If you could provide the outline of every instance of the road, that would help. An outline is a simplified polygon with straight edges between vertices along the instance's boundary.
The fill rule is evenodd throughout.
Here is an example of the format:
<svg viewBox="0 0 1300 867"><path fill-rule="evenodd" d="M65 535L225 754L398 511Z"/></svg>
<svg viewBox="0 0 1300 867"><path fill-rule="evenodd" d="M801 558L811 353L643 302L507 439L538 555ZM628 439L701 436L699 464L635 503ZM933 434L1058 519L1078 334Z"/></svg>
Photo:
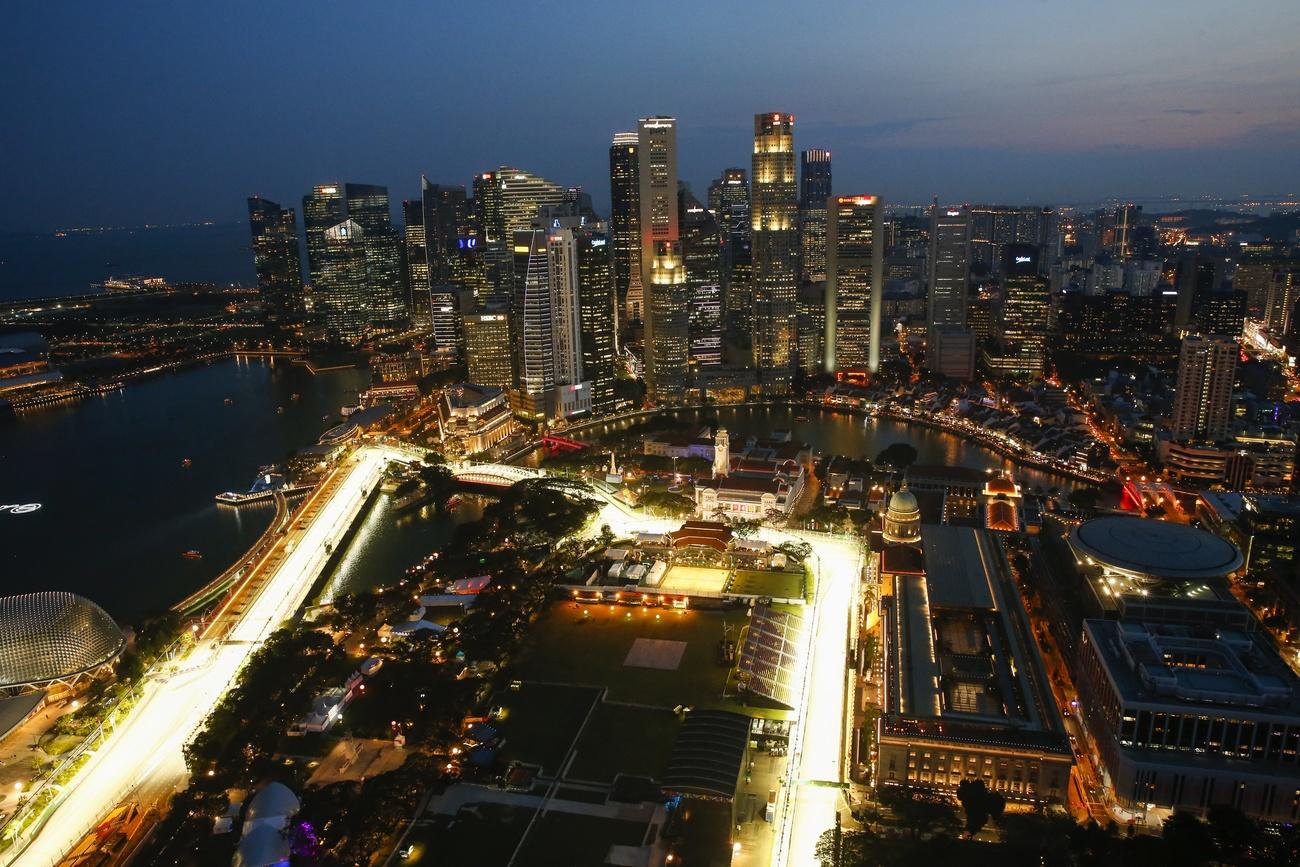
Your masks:
<svg viewBox="0 0 1300 867"><path fill-rule="evenodd" d="M791 735L789 766L796 769L779 800L772 863L778 867L816 867L815 846L822 833L831 828L844 793L838 788L825 783L842 784L845 749L848 631L857 599L858 579L862 565L859 540L798 531L786 531L763 528L759 537L774 544L804 541L812 546L816 595L807 617L805 667L802 680L801 710ZM680 527L681 520L648 518L633 511L623 504L608 498L593 527L608 524L617 537L642 532L663 533Z"/></svg>
<svg viewBox="0 0 1300 867"><path fill-rule="evenodd" d="M299 608L329 557L325 547L336 545L351 525L394 451L382 447L364 446L335 471L334 485L322 485L321 501L308 504L316 512L305 527L290 532L277 547L281 555L230 629L228 640L217 636L201 639L174 674L154 677L144 688L140 701L61 793L59 804L32 841L12 863L24 867L49 867L57 862L85 833L120 801L138 796L144 802L161 797L186 780L187 771L181 749L234 682L241 667L266 638Z"/></svg>

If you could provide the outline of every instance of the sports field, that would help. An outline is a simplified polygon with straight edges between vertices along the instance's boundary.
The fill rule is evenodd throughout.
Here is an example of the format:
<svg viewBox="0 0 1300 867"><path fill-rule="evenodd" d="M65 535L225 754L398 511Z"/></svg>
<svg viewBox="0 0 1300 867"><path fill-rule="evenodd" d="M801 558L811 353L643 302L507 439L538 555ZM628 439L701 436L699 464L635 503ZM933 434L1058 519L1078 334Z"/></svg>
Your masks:
<svg viewBox="0 0 1300 867"><path fill-rule="evenodd" d="M664 593L689 595L706 594L720 594L724 589L728 580L729 570L720 568L678 565L674 565L668 569L663 580L657 589Z"/></svg>
<svg viewBox="0 0 1300 867"><path fill-rule="evenodd" d="M805 599L806 574L802 571L792 572L736 570L727 588L727 593L744 596L769 597L775 599Z"/></svg>

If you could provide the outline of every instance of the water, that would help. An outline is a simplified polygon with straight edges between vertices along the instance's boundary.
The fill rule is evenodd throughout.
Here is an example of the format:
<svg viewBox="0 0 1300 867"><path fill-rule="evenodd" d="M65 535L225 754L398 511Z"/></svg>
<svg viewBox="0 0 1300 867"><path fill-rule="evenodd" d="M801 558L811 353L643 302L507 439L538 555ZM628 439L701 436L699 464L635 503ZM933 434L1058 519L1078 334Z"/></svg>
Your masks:
<svg viewBox="0 0 1300 867"><path fill-rule="evenodd" d="M220 285L256 285L247 224L236 223L204 226L112 230L89 233L74 232L58 238L51 233L22 233L0 234L0 300L44 297L93 292L91 285L113 276L162 276L170 282L208 282Z"/></svg>
<svg viewBox="0 0 1300 867"><path fill-rule="evenodd" d="M77 403L0 420L0 503L42 503L40 511L22 515L0 514L0 595L62 588L98 601L118 619L128 621L168 605L203 585L241 556L265 528L274 513L271 506L236 508L217 506L212 497L221 490L246 490L260 465L280 461L301 446L311 444L368 383L369 373L355 369L316 375L285 360L233 359L142 380L124 389ZM182 552L193 549L204 553L201 560L183 559Z"/></svg>
<svg viewBox="0 0 1300 867"><path fill-rule="evenodd" d="M712 417L729 432L733 450L740 450L748 436L766 437L774 430L789 430L793 441L807 443L821 453L873 459L888 446L897 442L911 443L918 451L917 463L1011 471L1020 482L1030 488L1040 486L1044 489L1070 487L1067 479L1032 469L1019 467L999 455L950 434L888 420L826 410L772 406L754 407L717 407L704 410L678 411L675 415L699 427L709 424ZM623 421L587 429L576 435L584 439L631 426L636 420Z"/></svg>

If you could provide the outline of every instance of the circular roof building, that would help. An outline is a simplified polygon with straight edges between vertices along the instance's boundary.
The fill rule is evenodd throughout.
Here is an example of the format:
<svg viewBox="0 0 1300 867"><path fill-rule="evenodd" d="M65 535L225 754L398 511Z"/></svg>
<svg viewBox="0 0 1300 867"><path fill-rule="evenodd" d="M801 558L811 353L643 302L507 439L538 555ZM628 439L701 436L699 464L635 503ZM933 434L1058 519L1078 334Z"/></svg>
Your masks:
<svg viewBox="0 0 1300 867"><path fill-rule="evenodd" d="M58 682L70 683L85 675L93 675L112 663L125 648L126 640L120 628L104 610L89 600L69 592L42 592L0 597L0 691L39 687Z"/></svg>
<svg viewBox="0 0 1300 867"><path fill-rule="evenodd" d="M904 486L892 495L882 521L882 535L885 542L892 544L914 544L919 543L921 535L920 531L921 517L917 498Z"/></svg>
<svg viewBox="0 0 1300 867"><path fill-rule="evenodd" d="M1244 561L1241 551L1234 545L1216 535L1186 525L1152 519L1122 516L1106 516L1084 522L1070 533L1069 542L1076 554L1091 564L1142 582L1166 579L1189 581L1224 577L1240 568Z"/></svg>

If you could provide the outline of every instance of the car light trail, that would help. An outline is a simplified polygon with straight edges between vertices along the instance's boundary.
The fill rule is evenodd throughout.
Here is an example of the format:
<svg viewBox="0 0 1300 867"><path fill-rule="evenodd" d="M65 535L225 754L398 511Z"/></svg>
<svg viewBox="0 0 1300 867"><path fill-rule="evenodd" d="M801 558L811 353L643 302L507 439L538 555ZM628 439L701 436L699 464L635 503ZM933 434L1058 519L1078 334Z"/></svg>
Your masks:
<svg viewBox="0 0 1300 867"><path fill-rule="evenodd" d="M62 791L41 825L31 829L37 835L10 863L24 867L46 867L59 861L105 814L143 785L167 787L182 782L187 775L182 749L231 686L243 665L263 641L299 608L329 557L325 545L335 546L350 527L389 460L402 454L386 447L364 446L350 460L351 465L338 471L348 473L307 529L288 538L294 545L232 629L229 641L201 640L192 650L181 673L156 677L144 686L140 701Z"/></svg>

